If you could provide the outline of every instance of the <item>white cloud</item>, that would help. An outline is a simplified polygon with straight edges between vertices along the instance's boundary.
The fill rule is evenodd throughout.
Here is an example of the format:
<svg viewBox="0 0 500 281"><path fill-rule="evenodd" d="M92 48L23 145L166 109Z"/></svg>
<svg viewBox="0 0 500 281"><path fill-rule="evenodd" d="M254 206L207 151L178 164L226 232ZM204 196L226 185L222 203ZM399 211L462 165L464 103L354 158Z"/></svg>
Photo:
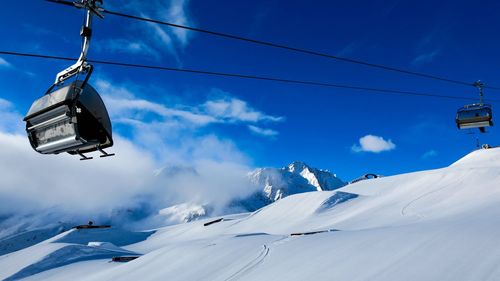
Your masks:
<svg viewBox="0 0 500 281"><path fill-rule="evenodd" d="M4 110L9 109L13 107L13 104L7 100L0 98L0 110Z"/></svg>
<svg viewBox="0 0 500 281"><path fill-rule="evenodd" d="M125 114L139 111L155 113L165 118L180 118L193 124L202 126L219 121L211 116L203 114L198 114L188 110L185 110L169 108L164 105L141 99L121 99L110 96L105 96L106 103L110 105L110 114L117 116L122 116Z"/></svg>
<svg viewBox="0 0 500 281"><path fill-rule="evenodd" d="M275 137L279 134L277 131L270 129L261 128L253 125L248 125L249 130L255 134L267 137Z"/></svg>
<svg viewBox="0 0 500 281"><path fill-rule="evenodd" d="M390 139L386 140L379 136L371 135L367 135L360 138L359 141L359 145L355 144L351 147L352 151L357 152L366 152L379 153L385 151L389 151L395 149L396 145Z"/></svg>
<svg viewBox="0 0 500 281"><path fill-rule="evenodd" d="M283 117L278 117L267 115L250 107L246 102L236 98L227 97L220 99L207 101L202 107L203 111L204 111L212 116L216 117L220 120L223 120L231 122L250 122L254 123L264 121L268 121L277 122L285 120Z"/></svg>
<svg viewBox="0 0 500 281"><path fill-rule="evenodd" d="M12 66L13 65L4 59L0 57L0 69L3 68L11 68Z"/></svg>
<svg viewBox="0 0 500 281"><path fill-rule="evenodd" d="M177 104L175 108L136 97L128 88L138 88L133 86L128 87L115 85L105 80L101 79L96 82L97 87L101 93L106 93L103 97L107 105L111 116L128 123L133 123L132 120L141 121L147 113L152 113L163 118L156 121L172 124L176 123L180 125L181 123L188 127L195 126L204 126L217 123L221 124L242 123L276 122L283 121L284 117L279 117L268 115L251 107L246 101L229 96L229 94L219 90L214 89L213 91L222 96L215 99L210 99L203 103L198 105L181 105Z"/></svg>
<svg viewBox="0 0 500 281"><path fill-rule="evenodd" d="M156 45L159 49L166 48L172 56L178 60L179 60L178 55L177 49L174 41L166 30L154 23L148 22L146 24L146 30L144 31L152 35L153 36L150 37L156 39L152 43Z"/></svg>
<svg viewBox="0 0 500 281"><path fill-rule="evenodd" d="M439 50L434 50L434 51L426 53L421 54L414 58L411 64L414 66L418 66L426 64L431 63L434 59L439 53Z"/></svg>
<svg viewBox="0 0 500 281"><path fill-rule="evenodd" d="M342 49L338 52L337 51L336 56L345 57L352 56L353 54L354 53L360 49L362 45L362 43L358 41L355 41L348 44Z"/></svg>
<svg viewBox="0 0 500 281"><path fill-rule="evenodd" d="M37 75L36 74L32 72L19 69L12 64L6 60L4 58L0 57L0 70L4 69L5 70L12 70L18 72L20 72L28 76L30 76L30 78L32 78Z"/></svg>
<svg viewBox="0 0 500 281"><path fill-rule="evenodd" d="M109 80L102 78L97 78L96 82L95 83L96 88L102 93L111 96L118 98L134 98L134 95L131 90L132 87L131 87L127 85L121 85L117 86L116 83L113 83Z"/></svg>
<svg viewBox="0 0 500 281"><path fill-rule="evenodd" d="M437 156L438 154L439 153L435 150L431 149L431 150L425 152L421 157L422 159L426 159Z"/></svg>
<svg viewBox="0 0 500 281"><path fill-rule="evenodd" d="M187 10L188 5L190 1L188 0L171 0L170 6L168 9L168 13L166 19L171 21L175 24L182 25L189 25L192 23L188 17ZM183 47L188 43L188 40L190 35L186 29L176 28L172 30L176 37Z"/></svg>
<svg viewBox="0 0 500 281"><path fill-rule="evenodd" d="M14 207L7 202L20 202L18 211L22 213L39 209L57 207L71 212L80 211L91 213L95 210L100 210L104 213L111 212L110 208L118 207L121 201L126 206L139 191L150 192L143 185L148 185L148 174L152 174L152 170L155 166L146 153L137 149L129 142L119 137L115 137L116 144L112 151L117 152L117 157L85 162L80 162L77 157L64 154L55 156L40 155L31 149L26 135L12 134L0 132L0 144L3 148L0 152L1 161L0 166L0 189L1 207L0 212L7 213Z"/></svg>
<svg viewBox="0 0 500 281"><path fill-rule="evenodd" d="M139 25L130 25L131 32L140 32L141 38L145 38L145 45L150 46L152 50L159 54L163 54L163 50L168 50L168 53L174 57L179 62L179 55L189 43L193 33L188 30L179 28L174 28L150 22L146 22ZM193 22L188 11L189 0L152 0L148 1L134 1L122 4L118 7L123 10L128 10L147 18L156 19L175 24L193 26ZM149 49L141 48L145 51L152 53ZM147 34L146 38L143 34Z"/></svg>
<svg viewBox="0 0 500 281"><path fill-rule="evenodd" d="M12 132L20 133L24 131L24 125L22 121L23 117L15 110L14 105L10 102L4 99L0 98L0 131L13 133Z"/></svg>
<svg viewBox="0 0 500 281"><path fill-rule="evenodd" d="M125 53L149 55L155 58L160 58L159 52L155 50L142 41L132 41L124 39L107 39L94 42L94 46L97 51L104 51Z"/></svg>

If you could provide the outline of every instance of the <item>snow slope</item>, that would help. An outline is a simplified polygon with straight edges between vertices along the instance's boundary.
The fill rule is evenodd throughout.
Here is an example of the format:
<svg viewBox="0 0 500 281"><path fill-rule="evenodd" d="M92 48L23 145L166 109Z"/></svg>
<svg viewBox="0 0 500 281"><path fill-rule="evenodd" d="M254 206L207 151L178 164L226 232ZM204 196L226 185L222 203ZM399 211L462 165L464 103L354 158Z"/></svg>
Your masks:
<svg viewBox="0 0 500 281"><path fill-rule="evenodd" d="M500 280L500 148L475 151L446 168L362 181L336 190L303 193L290 196L249 214L227 216L220 222L203 226L215 218L161 228L151 235L135 241L128 241L119 248L105 249L116 254L125 251L143 254L139 259L123 264L109 263L109 256L98 251L85 255L77 251L76 257L85 256L84 261L75 257L74 251L62 251L65 247L85 244L61 243L60 239L72 233L66 233L23 250L0 257L0 279L15 280L20 271L32 274L27 280L258 280ZM100 241L113 243L112 237L90 231L81 235L80 241L88 242L87 235ZM54 262L50 265L35 271L31 269L42 261ZM313 231L320 233L304 235L289 235L293 233L305 233ZM121 237L133 236L133 233L122 233Z"/></svg>
<svg viewBox="0 0 500 281"><path fill-rule="evenodd" d="M52 224L44 227L40 227L36 229L24 231L6 236L0 239L0 256L34 245L52 237L70 228L69 226L62 224Z"/></svg>
<svg viewBox="0 0 500 281"><path fill-rule="evenodd" d="M27 248L1 256L0 257L0 280L16 280L55 268L81 261L101 259L109 259L115 256L132 255L138 255L138 253L117 247L138 242L144 240L154 232L133 232L117 229L72 229L42 242Z"/></svg>

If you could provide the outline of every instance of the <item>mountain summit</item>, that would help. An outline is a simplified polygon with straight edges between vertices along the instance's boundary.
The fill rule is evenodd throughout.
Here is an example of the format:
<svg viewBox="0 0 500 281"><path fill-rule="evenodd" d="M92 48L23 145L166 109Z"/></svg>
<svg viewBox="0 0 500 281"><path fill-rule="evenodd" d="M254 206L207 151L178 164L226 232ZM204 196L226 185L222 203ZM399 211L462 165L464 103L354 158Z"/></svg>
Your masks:
<svg viewBox="0 0 500 281"><path fill-rule="evenodd" d="M282 168L259 168L250 173L248 177L253 184L259 186L259 190L250 197L232 204L239 204L245 209L249 211L253 211L287 196L300 193L314 191L326 191L333 190L347 185L334 174L328 171L310 167L305 162L295 161L290 164Z"/></svg>
<svg viewBox="0 0 500 281"><path fill-rule="evenodd" d="M294 161L289 165L285 168L281 168L290 172L299 175L307 180L309 184L315 187L317 191L322 191L333 190L343 186L346 184L335 175L337 174L333 174L327 170L312 168L303 162L298 161Z"/></svg>

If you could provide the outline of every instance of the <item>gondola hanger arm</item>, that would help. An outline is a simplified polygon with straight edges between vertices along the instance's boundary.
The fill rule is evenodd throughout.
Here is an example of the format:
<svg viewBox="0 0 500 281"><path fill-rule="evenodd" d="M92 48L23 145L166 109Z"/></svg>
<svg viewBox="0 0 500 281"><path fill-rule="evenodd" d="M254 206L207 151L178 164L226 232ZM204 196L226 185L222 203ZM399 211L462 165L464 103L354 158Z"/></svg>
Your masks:
<svg viewBox="0 0 500 281"><path fill-rule="evenodd" d="M104 2L101 0L81 0L73 3L76 8L82 9L86 9L86 14L85 21L80 33L83 39L82 49L81 53L77 62L64 70L58 73L56 77L55 84L61 83L75 75L79 73L86 72L89 70L89 66L86 61L92 35L92 22L94 14L100 18L104 18L102 12L105 10L100 6Z"/></svg>
<svg viewBox="0 0 500 281"><path fill-rule="evenodd" d="M484 101L483 102L484 98L484 90L483 92L484 87L484 83L479 80L477 81L473 84L476 88L480 89L479 90L480 100L480 105L483 105Z"/></svg>

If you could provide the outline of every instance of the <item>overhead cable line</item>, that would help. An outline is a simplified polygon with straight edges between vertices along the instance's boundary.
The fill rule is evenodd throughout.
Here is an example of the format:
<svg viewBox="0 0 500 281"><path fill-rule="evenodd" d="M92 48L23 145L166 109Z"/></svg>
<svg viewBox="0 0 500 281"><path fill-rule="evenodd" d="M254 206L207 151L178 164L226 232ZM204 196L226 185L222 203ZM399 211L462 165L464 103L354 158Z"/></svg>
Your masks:
<svg viewBox="0 0 500 281"><path fill-rule="evenodd" d="M359 65L410 75L456 84L474 87L474 83L467 82L448 78L399 68L383 65L350 58L323 53L311 50L264 41L240 36L231 34L225 33L173 23L159 20L142 17L104 9L103 13L131 19L154 23L171 27L183 29L191 31L203 33L224 38L248 42L260 45L287 50L310 55L322 57ZM74 2L63 0L45 0L49 2L70 6L74 6ZM500 90L500 87L486 86L484 88Z"/></svg>
<svg viewBox="0 0 500 281"><path fill-rule="evenodd" d="M461 100L475 100L474 98L460 97L458 96L444 95L407 91L378 88L364 87L351 85L322 82L302 80L297 80L277 77L253 75L212 71L204 70L179 68L162 66L135 64L123 62L102 60L93 60L89 59L86 61L93 63L107 65L157 70L206 75L224 77L229 77L256 80L279 82L293 84L309 85L318 86L366 91L375 93L416 96L439 98ZM55 60L74 61L75 58L59 56L37 54L5 51L0 51L0 55L7 55ZM488 100L488 102L500 102L500 100Z"/></svg>

